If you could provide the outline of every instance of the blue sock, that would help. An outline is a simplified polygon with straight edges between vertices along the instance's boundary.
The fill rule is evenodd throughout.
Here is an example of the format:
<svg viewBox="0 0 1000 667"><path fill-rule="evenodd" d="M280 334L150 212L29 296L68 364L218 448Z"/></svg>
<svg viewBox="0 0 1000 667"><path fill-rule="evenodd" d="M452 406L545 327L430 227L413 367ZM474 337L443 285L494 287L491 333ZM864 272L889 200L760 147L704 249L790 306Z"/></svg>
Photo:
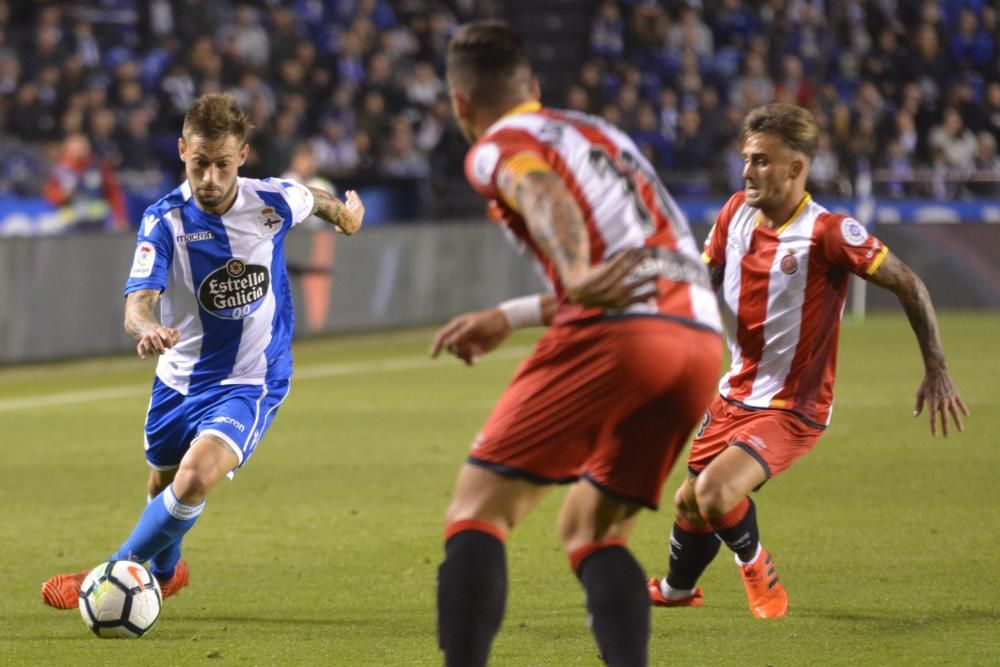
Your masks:
<svg viewBox="0 0 1000 667"><path fill-rule="evenodd" d="M125 559L143 563L156 557L176 543L176 554L179 559L180 540L193 525L204 508L204 502L194 506L182 503L176 498L171 485L149 503L128 538L111 557L112 560Z"/></svg>
<svg viewBox="0 0 1000 667"><path fill-rule="evenodd" d="M182 539L179 539L171 544L154 557L150 559L149 568L155 577L160 580L169 580L173 576L177 564L180 559ZM153 501L153 496L147 496L147 505Z"/></svg>

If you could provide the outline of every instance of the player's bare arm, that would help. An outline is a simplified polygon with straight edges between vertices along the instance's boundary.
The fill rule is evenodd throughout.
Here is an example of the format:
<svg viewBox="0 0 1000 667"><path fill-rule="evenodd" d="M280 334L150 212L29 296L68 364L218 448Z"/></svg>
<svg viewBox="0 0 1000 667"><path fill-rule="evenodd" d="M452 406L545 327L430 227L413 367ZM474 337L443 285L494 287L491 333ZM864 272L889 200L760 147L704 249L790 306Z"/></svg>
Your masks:
<svg viewBox="0 0 1000 667"><path fill-rule="evenodd" d="M365 209L362 200L356 191L348 190L345 194L346 201L344 202L322 189L309 187L315 201L312 214L333 225L340 231L347 235L354 235L362 226Z"/></svg>
<svg viewBox="0 0 1000 667"><path fill-rule="evenodd" d="M718 291L722 286L724 279L725 267L712 264L707 265L712 291Z"/></svg>
<svg viewBox="0 0 1000 667"><path fill-rule="evenodd" d="M607 308L619 308L648 299L656 295L655 274L636 279L631 273L647 256L643 249L635 249L620 253L611 260L594 266L590 265L590 242L580 208L560 178L552 171L533 171L520 178L514 187L513 199L525 220L533 239L553 262L568 296L571 301L585 305Z"/></svg>
<svg viewBox="0 0 1000 667"><path fill-rule="evenodd" d="M894 293L903 307L918 341L925 367L925 376L917 392L914 416L921 414L926 401L928 408L932 435L936 435L938 418L943 436L948 436L948 413L952 418L960 432L964 429L962 415L969 416L969 410L960 397L948 372L935 311L925 284L905 263L889 252L883 262L874 273L868 277L869 281Z"/></svg>
<svg viewBox="0 0 1000 667"><path fill-rule="evenodd" d="M445 349L471 367L479 357L494 349L507 339L515 328L519 328L517 322L512 322L510 314L505 312L503 304L488 309L464 313L454 318L437 332L431 347L431 357L435 358ZM554 296L549 294L540 294L533 297L523 297L523 299L538 299L538 306L540 310L540 321L535 324L548 325L551 321L558 305Z"/></svg>
<svg viewBox="0 0 1000 667"><path fill-rule="evenodd" d="M180 339L180 331L175 328L162 326L154 314L154 308L159 298L159 291L151 289L146 289L129 293L126 298L124 326L126 332L137 341L137 352L139 357L145 359L152 354L162 354L168 349L174 346Z"/></svg>

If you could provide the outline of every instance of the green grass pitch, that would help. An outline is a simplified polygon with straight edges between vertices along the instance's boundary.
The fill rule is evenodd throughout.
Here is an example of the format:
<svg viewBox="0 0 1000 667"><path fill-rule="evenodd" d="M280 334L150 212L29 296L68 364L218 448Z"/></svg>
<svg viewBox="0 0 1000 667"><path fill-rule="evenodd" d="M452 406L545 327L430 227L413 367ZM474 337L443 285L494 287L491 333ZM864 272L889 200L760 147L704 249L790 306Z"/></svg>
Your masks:
<svg viewBox="0 0 1000 667"><path fill-rule="evenodd" d="M426 356L431 329L299 342L293 391L251 464L212 494L203 517L186 541L185 555L192 568L192 585L167 603L156 628L142 641L101 641L89 634L76 611L60 612L42 606L38 585L51 574L95 565L120 544L145 500L141 431L153 366L125 357L0 370L0 665L440 665L435 639L434 580L441 553L442 518L456 471L474 434L533 337L523 333L471 370L448 358L432 362ZM984 665L1000 659L1000 315L952 313L940 318L952 373L972 412L965 434L932 440L925 418L911 418L913 396L922 373L915 341L902 314L872 316L862 324L844 321L834 422L816 450L757 495L763 542L772 550L791 599L789 618L765 623L750 618L737 572L725 550L702 578L707 603L700 609L652 610L651 665ZM599 665L583 609L582 594L554 537L555 514L564 491L557 488L509 540L510 589L505 624L493 648L493 665ZM672 512L643 515L631 544L649 574L663 575ZM667 482L667 500L684 470L681 464Z"/></svg>

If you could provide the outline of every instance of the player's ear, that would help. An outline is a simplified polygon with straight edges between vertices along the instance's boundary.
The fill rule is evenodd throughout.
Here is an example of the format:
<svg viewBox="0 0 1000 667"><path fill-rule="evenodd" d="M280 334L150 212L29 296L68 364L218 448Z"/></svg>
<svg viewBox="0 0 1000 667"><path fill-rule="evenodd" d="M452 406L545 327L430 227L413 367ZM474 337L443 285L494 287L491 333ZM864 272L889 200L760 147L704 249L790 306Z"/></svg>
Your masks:
<svg viewBox="0 0 1000 667"><path fill-rule="evenodd" d="M534 76L532 76L530 85L530 89L533 99L541 99L541 93L540 84L538 78Z"/></svg>
<svg viewBox="0 0 1000 667"><path fill-rule="evenodd" d="M247 159L249 151L249 143L244 143L241 148L239 153L240 159L239 166L242 167Z"/></svg>
<svg viewBox="0 0 1000 667"><path fill-rule="evenodd" d="M471 107L469 99L460 93L453 89L450 92L452 108L457 119L468 119L471 114Z"/></svg>
<svg viewBox="0 0 1000 667"><path fill-rule="evenodd" d="M791 179L797 179L803 172L806 166L805 161L801 158L795 157L790 164L790 169L789 174Z"/></svg>
<svg viewBox="0 0 1000 667"><path fill-rule="evenodd" d="M186 145L183 136L178 138L178 153L181 160L184 161L185 159Z"/></svg>

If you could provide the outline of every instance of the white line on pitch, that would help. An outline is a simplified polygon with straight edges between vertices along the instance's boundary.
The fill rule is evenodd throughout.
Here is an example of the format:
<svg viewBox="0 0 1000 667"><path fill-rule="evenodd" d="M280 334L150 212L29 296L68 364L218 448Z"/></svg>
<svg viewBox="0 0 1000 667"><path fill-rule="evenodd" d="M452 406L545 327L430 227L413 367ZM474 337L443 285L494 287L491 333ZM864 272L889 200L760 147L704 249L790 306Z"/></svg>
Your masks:
<svg viewBox="0 0 1000 667"><path fill-rule="evenodd" d="M448 364L460 363L450 358L435 360L424 357L398 357L372 361L319 364L297 368L292 381L321 379L329 377L436 368L447 368ZM74 391L0 400L0 411L8 411L49 407L147 395L150 390L150 384L116 385L99 389ZM526 346L511 346L486 355L478 363L506 361L525 357L531 349Z"/></svg>

